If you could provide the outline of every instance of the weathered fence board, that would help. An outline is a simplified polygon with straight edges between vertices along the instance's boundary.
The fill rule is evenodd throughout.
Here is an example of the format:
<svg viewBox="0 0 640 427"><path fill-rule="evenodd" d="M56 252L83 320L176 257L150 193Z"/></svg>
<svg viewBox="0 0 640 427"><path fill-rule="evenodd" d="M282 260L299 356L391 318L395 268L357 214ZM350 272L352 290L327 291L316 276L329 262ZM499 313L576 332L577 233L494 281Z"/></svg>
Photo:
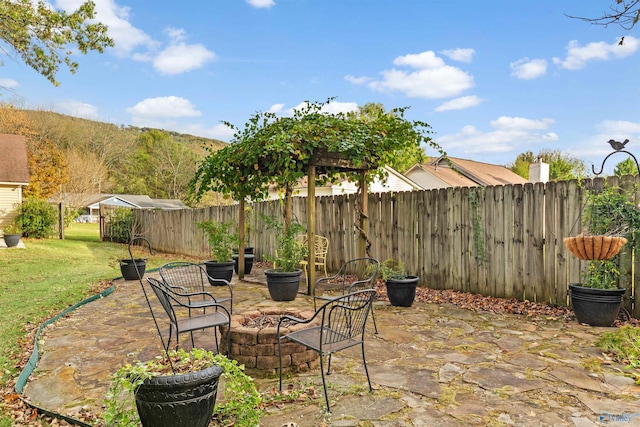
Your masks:
<svg viewBox="0 0 640 427"><path fill-rule="evenodd" d="M567 285L580 281L580 274L587 264L576 259L563 244L564 237L580 233L580 219L586 190L603 180L584 180L553 183L476 188L459 188L412 192L371 194L368 199L370 255L382 261L388 258L397 258L404 261L409 273L419 275L422 285L437 289L448 289L564 305L568 304ZM136 210L136 221L157 250L208 259L209 250L205 235L195 224L210 219L237 223L238 205L176 211ZM358 233L355 227L358 216L356 195L317 197L316 233L327 237L330 243L327 264L329 270L336 271L346 260L357 257ZM282 217L284 209L280 201L251 203L247 216L249 245L254 247L258 262L274 252L275 233L265 227L264 216ZM620 266L622 274L620 284L629 290L625 304L628 310L640 287L640 260L625 249ZM622 179L608 178L612 184L619 184L640 201L640 177ZM306 225L307 198L294 197L292 205L295 217ZM640 310L635 306L634 316L638 317Z"/></svg>

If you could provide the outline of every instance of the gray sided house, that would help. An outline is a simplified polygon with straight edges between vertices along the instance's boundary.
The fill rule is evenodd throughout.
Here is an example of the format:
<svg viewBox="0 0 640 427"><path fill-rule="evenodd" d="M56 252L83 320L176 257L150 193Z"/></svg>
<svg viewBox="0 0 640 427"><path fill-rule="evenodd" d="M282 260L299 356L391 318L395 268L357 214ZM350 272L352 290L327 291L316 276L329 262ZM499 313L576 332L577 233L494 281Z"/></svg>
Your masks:
<svg viewBox="0 0 640 427"><path fill-rule="evenodd" d="M29 184L30 176L28 168L27 151L25 137L18 135L0 134L0 230L10 222L16 215L16 207L22 203L22 194L23 188Z"/></svg>
<svg viewBox="0 0 640 427"><path fill-rule="evenodd" d="M83 212L78 219L79 222L99 222L100 206L104 205L133 208L142 209L160 209L164 210L185 209L188 207L181 201L176 199L153 199L146 195L108 194L96 194L74 195L67 194L56 196L54 202L63 202L75 207L79 207Z"/></svg>
<svg viewBox="0 0 640 427"><path fill-rule="evenodd" d="M441 157L430 163L424 164L417 164L411 167L404 175L425 189L434 189L456 187L493 186L497 185L524 184L528 181L505 167L497 165L450 157L446 158Z"/></svg>

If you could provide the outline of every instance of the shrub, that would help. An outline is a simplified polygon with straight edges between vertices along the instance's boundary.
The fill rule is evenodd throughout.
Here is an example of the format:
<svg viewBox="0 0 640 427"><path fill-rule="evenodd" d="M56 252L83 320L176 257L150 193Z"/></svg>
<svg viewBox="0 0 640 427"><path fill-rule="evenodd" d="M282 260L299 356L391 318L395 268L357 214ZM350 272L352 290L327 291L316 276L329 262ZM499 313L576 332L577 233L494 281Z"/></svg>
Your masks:
<svg viewBox="0 0 640 427"><path fill-rule="evenodd" d="M18 210L18 216L22 226L22 233L24 237L39 238L46 238L50 236L54 233L58 218L57 210L44 200L33 198L26 198Z"/></svg>
<svg viewBox="0 0 640 427"><path fill-rule="evenodd" d="M226 222L224 223L210 220L203 222L197 223L197 226L204 231L207 236L212 256L213 261L222 262L231 261L233 250L238 248L239 242L237 233L231 232L228 230L233 226L232 222Z"/></svg>
<svg viewBox="0 0 640 427"><path fill-rule="evenodd" d="M128 243L133 236L132 230L134 226L135 215L132 209L122 207L118 207L108 214L109 222L111 226L111 230L110 235L111 241L122 243Z"/></svg>

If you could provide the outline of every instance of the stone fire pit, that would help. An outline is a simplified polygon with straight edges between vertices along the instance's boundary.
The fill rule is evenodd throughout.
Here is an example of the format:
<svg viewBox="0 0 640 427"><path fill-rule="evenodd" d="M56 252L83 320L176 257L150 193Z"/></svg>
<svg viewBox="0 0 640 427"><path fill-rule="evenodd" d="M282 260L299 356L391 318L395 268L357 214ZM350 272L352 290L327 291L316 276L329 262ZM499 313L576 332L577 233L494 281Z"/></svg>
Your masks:
<svg viewBox="0 0 640 427"><path fill-rule="evenodd" d="M278 319L284 315L291 315L298 318L307 319L313 317L314 311L304 311L293 309L266 308L231 315L231 353L230 357L245 365L246 372L253 375L258 374L270 375L277 373L279 362L277 332ZM299 344L286 340L282 340L283 366L283 371L304 372L319 365L318 353L314 352ZM283 335L291 331L318 325L319 319L309 324L298 324L291 327L280 329ZM222 342L226 341L228 331L226 327L221 327Z"/></svg>

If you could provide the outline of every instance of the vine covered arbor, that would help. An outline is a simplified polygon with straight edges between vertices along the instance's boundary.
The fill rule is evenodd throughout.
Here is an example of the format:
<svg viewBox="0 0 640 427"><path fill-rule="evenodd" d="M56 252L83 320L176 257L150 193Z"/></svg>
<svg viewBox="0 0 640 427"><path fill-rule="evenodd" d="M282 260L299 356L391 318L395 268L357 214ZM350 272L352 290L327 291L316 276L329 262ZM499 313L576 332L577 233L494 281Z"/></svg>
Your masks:
<svg viewBox="0 0 640 427"><path fill-rule="evenodd" d="M191 185L197 197L210 190L221 192L240 203L238 226L240 241L238 272L240 279L244 274L244 204L249 201L260 201L267 197L270 184L278 188L284 201L284 223L287 228L292 222L291 198L294 186L307 175L308 179L308 208L307 223L309 260L314 258L315 217L315 187L337 178L349 178L359 183L360 211L356 226L360 234L359 254L363 256L367 253L367 183L384 173L382 168L407 151L421 152L426 146L437 150L440 156L445 153L429 136L431 127L423 122L404 119L405 108L397 108L386 112L382 110L331 113L331 98L325 102L305 102L301 108L295 109L292 116L280 117L268 112L260 112L251 117L242 130L227 122L224 123L236 131L231 143L218 151L210 150L209 154L200 164ZM315 283L315 269L309 269L308 286L311 294Z"/></svg>

